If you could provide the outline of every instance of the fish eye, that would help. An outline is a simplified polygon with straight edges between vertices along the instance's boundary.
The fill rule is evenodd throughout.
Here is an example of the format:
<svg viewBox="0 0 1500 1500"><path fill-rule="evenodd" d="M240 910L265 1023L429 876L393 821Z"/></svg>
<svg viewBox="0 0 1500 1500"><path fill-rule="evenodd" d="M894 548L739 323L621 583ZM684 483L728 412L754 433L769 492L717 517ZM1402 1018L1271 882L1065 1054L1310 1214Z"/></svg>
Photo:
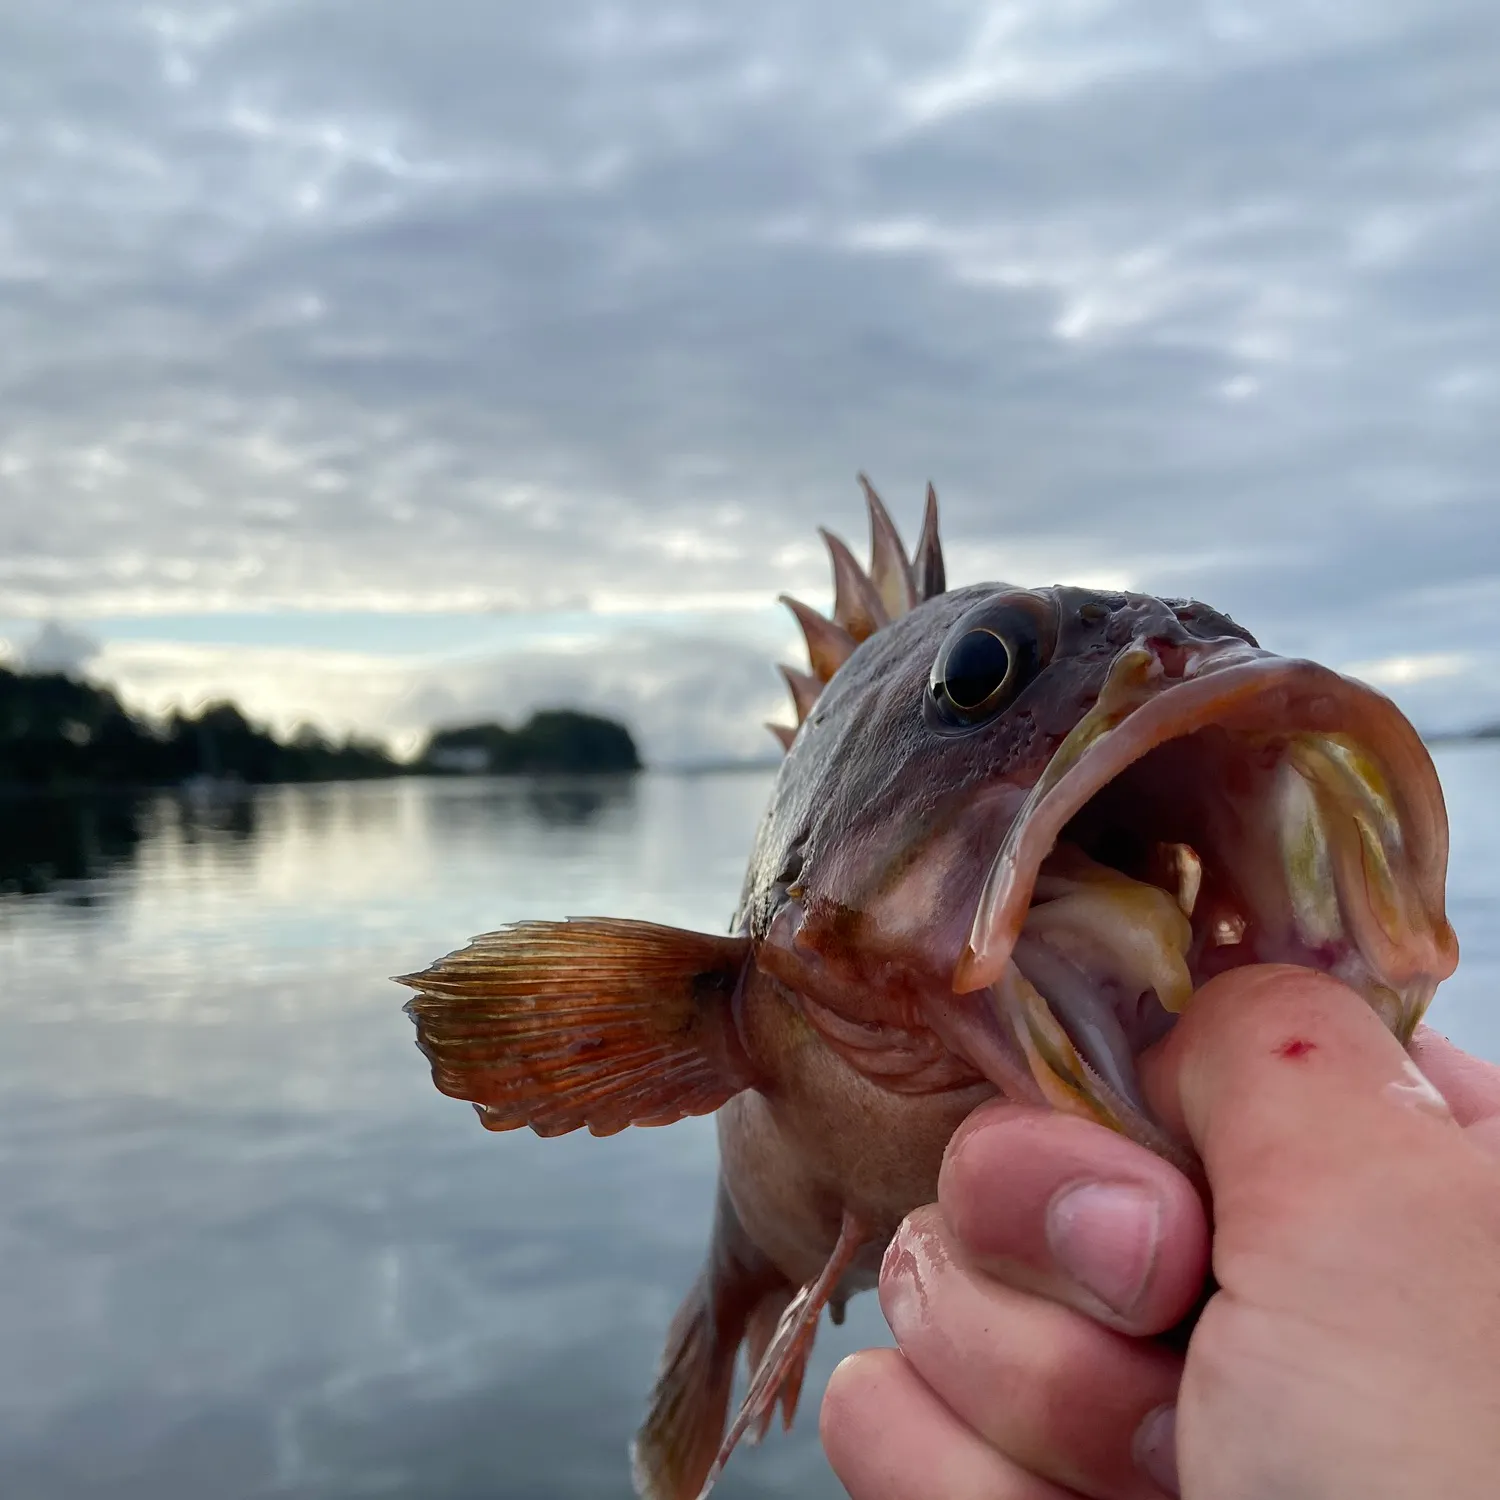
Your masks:
<svg viewBox="0 0 1500 1500"><path fill-rule="evenodd" d="M929 721L936 719L935 727L970 728L987 721L1011 703L1044 665L1042 631L1036 610L1021 602L984 605L961 618L948 634L931 670L928 695Z"/></svg>
<svg viewBox="0 0 1500 1500"><path fill-rule="evenodd" d="M979 710L1004 687L1011 670L1011 653L1004 641L990 628L977 627L965 632L953 645L946 658L941 687L947 698L961 713L972 713Z"/></svg>

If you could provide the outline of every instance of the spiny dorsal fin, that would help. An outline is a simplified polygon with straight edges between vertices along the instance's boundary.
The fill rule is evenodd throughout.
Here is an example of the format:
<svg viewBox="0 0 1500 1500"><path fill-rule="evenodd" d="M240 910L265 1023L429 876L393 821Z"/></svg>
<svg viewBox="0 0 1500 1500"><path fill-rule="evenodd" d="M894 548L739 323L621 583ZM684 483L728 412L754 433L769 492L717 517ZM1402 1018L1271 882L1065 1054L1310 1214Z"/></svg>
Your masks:
<svg viewBox="0 0 1500 1500"><path fill-rule="evenodd" d="M938 596L946 591L945 567L939 533L938 504L934 486L928 482L923 524L913 564L914 583L920 599L925 600Z"/></svg>
<svg viewBox="0 0 1500 1500"><path fill-rule="evenodd" d="M894 620L909 612L918 602L910 564L899 535L882 501L867 477L862 472L858 478L866 499L871 529L871 555L870 578L890 620Z"/></svg>
<svg viewBox="0 0 1500 1500"><path fill-rule="evenodd" d="M822 683L818 678L782 664L779 669L791 692L799 726L807 719L821 691Z"/></svg>
<svg viewBox="0 0 1500 1500"><path fill-rule="evenodd" d="M853 652L857 644L846 630L790 596L782 595L781 600L794 614L803 632L813 673L821 681L826 683Z"/></svg>
<svg viewBox="0 0 1500 1500"><path fill-rule="evenodd" d="M397 980L419 992L407 1005L439 1091L475 1104L487 1129L506 1130L527 1126L540 1136L558 1135L586 1126L595 1135L613 1134L629 1125L656 1125L711 1112L753 1081L734 1026L730 1002L749 954L748 938L718 937L637 921L592 918L555 922L523 922L479 938L423 971Z"/></svg>
<svg viewBox="0 0 1500 1500"><path fill-rule="evenodd" d="M783 668L796 707L799 726L806 721L817 695L810 683L820 691L861 641L923 602L945 591L945 570L938 530L937 498L932 484L928 484L923 526L915 557L910 561L886 507L863 472L857 477L866 497L871 529L871 564L868 572L861 568L843 541L825 530L821 532L831 556L836 591L833 621L786 595L779 596L797 618L806 640L812 676ZM768 724L785 749L790 749L796 733L790 726Z"/></svg>
<svg viewBox="0 0 1500 1500"><path fill-rule="evenodd" d="M871 580L841 539L826 529L820 528L820 533L829 551L834 574L835 590L834 621L845 629L858 644L890 621Z"/></svg>

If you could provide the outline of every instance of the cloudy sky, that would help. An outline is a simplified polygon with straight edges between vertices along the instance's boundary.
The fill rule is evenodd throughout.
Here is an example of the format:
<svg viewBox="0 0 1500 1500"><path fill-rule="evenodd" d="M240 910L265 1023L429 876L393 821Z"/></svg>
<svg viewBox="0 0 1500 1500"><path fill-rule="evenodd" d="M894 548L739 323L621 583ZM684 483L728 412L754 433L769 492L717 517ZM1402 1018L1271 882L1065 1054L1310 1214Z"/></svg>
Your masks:
<svg viewBox="0 0 1500 1500"><path fill-rule="evenodd" d="M0 633L17 659L82 666L148 709L227 694L282 728L302 720L410 739L427 724L569 700L623 712L657 760L763 753L782 696L769 664L795 646L774 594L827 598L817 522L864 537L855 470L870 471L910 539L927 477L942 495L951 578L1108 583L1208 598L1279 649L1312 654L1383 684L1429 729L1500 717L1500 21L1493 0L1373 0L1358 6L1033 0L509 3L505 0L201 0L194 4L0 2Z"/></svg>

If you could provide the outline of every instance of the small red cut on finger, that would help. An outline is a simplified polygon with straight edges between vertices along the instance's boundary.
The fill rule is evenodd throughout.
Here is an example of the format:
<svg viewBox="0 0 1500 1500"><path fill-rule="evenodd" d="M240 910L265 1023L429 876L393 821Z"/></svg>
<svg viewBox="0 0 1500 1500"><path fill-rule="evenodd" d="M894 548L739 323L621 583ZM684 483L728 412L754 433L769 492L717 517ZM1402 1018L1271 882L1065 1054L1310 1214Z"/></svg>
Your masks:
<svg viewBox="0 0 1500 1500"><path fill-rule="evenodd" d="M1163 1492L1137 1465L1136 1438L1147 1415L1176 1401L1182 1359L1154 1342L1128 1338L1067 1307L999 1283L966 1261L935 1205L909 1215L888 1251L880 1283L882 1307L905 1358L915 1372L962 1422L1023 1468L1080 1493L1109 1500L1159 1500Z"/></svg>
<svg viewBox="0 0 1500 1500"><path fill-rule="evenodd" d="M832 1467L853 1500L1046 1500L1078 1500L1078 1496L1019 1468L959 1420L918 1377L897 1350L873 1348L849 1357L833 1372L824 1398L820 1423L822 1441Z"/></svg>

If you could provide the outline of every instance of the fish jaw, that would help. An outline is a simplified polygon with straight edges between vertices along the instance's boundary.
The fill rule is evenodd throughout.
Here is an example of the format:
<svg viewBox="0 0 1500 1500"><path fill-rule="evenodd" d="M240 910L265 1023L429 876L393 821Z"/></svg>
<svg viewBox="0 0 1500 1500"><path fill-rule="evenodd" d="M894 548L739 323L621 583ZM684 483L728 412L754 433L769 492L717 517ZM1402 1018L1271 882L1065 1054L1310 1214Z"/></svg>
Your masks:
<svg viewBox="0 0 1500 1500"><path fill-rule="evenodd" d="M1055 752L1004 837L990 867L952 986L971 1035L985 1028L1021 1052L1042 1095L1052 1103L1102 1120L1161 1149L1134 1086L1133 1054L1165 1029L1207 977L1247 962L1291 962L1328 971L1361 993L1400 1040L1408 1041L1436 988L1457 966L1457 943L1443 905L1448 835L1441 789L1429 755L1409 721L1380 693L1311 662L1279 658L1238 640L1184 643L1146 638L1119 654L1094 705ZM1157 869L1122 872L1080 853L1079 839L1100 847L1156 850ZM1121 1031L1111 1029L1137 988L1154 998L1148 1025L1134 1013Z"/></svg>

